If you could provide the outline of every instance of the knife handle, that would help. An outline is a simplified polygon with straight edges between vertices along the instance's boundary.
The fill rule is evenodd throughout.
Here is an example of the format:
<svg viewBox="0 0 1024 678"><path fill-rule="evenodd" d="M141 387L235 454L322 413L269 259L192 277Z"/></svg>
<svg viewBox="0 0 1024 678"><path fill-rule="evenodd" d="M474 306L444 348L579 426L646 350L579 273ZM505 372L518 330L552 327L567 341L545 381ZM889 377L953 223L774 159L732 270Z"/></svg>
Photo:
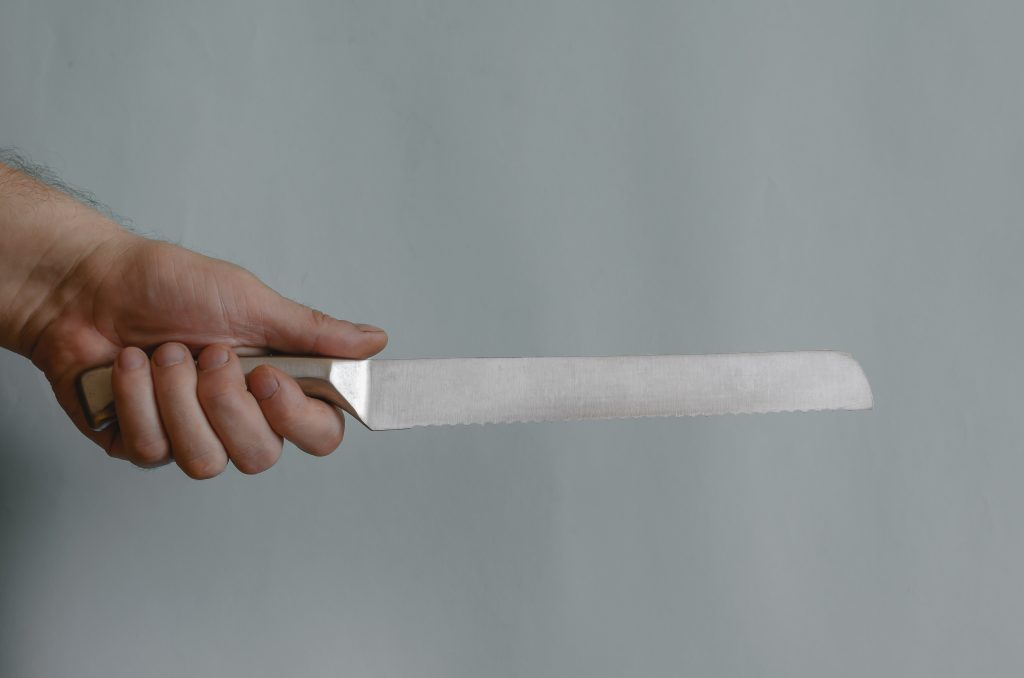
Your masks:
<svg viewBox="0 0 1024 678"><path fill-rule="evenodd" d="M239 358L243 371L247 374L260 365L271 365L295 379L305 394L350 411L349 403L330 382L331 371L336 359L317 357L285 356L253 356ZM103 430L117 421L112 384L112 364L91 369L83 373L78 380L78 395L88 426L95 431Z"/></svg>

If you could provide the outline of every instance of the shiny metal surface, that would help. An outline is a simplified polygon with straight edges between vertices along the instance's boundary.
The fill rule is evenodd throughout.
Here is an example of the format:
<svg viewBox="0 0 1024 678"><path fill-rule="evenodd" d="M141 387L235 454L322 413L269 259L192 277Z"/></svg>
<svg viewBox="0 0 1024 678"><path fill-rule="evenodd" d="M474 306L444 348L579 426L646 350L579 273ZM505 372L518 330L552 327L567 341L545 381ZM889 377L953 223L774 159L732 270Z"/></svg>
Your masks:
<svg viewBox="0 0 1024 678"><path fill-rule="evenodd" d="M826 351L775 353L649 356L369 360L365 393L353 392L347 396L350 402L360 401L359 418L372 430L401 429L415 426L658 416L680 416L870 408L873 402L870 387L861 367L849 354Z"/></svg>

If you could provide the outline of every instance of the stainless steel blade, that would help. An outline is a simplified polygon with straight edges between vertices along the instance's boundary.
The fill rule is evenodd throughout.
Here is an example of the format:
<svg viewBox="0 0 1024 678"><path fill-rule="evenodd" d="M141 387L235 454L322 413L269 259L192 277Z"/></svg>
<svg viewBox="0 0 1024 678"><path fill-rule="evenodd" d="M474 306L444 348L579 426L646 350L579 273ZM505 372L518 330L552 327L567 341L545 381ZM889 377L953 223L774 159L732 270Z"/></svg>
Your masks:
<svg viewBox="0 0 1024 678"><path fill-rule="evenodd" d="M347 369L332 374L332 381L341 393L358 393L357 401L350 403L371 430L403 429L416 426L634 417L706 415L871 408L873 403L870 387L860 365L848 354L829 351L701 355L377 360L364 361L358 371Z"/></svg>

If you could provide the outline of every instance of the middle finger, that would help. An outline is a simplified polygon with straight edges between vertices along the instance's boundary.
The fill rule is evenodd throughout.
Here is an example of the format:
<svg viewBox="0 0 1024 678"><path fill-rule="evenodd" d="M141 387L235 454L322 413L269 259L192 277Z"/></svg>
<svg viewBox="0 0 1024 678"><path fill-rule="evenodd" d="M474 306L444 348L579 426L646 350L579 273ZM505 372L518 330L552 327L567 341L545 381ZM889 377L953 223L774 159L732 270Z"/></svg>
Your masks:
<svg viewBox="0 0 1024 678"><path fill-rule="evenodd" d="M174 459L186 474L195 479L210 478L219 474L227 464L227 454L201 408L197 395L197 377L195 365L187 348L179 343L168 343L159 347L153 354L153 380L162 422L170 440Z"/></svg>

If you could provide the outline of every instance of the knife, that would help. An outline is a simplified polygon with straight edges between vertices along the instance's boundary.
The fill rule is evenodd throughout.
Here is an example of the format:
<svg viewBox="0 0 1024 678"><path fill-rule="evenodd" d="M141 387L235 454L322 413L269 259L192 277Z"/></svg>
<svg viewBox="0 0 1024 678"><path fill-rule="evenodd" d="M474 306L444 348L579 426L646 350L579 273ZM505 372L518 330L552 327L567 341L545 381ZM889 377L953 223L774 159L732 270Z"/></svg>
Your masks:
<svg viewBox="0 0 1024 678"><path fill-rule="evenodd" d="M552 357L347 360L317 357L281 356L240 357L245 373L262 364L274 366L297 380L305 393L342 408L372 431L432 425L497 423L660 416L682 416L799 411L871 409L873 395L863 370L850 354L832 351L800 351L796 352L592 357ZM89 370L78 379L79 394L88 425L99 431L116 421L110 366Z"/></svg>

